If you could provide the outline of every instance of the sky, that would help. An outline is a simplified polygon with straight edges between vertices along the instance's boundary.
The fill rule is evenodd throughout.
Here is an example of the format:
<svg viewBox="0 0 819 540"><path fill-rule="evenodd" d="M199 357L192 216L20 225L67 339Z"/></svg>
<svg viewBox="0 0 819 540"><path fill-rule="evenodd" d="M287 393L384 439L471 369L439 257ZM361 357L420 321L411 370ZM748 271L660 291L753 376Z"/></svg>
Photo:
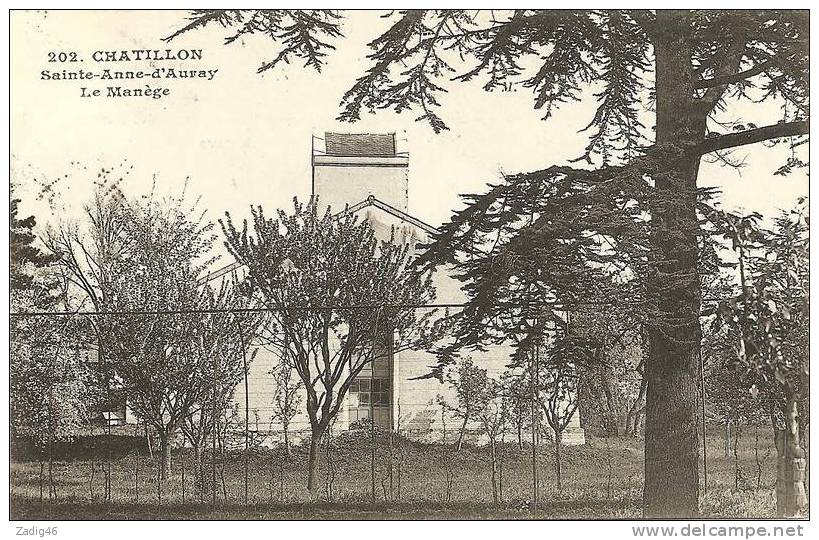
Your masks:
<svg viewBox="0 0 819 540"><path fill-rule="evenodd" d="M128 197L146 193L154 182L159 192L178 195L186 184L189 195L200 196L208 218L215 221L227 211L240 218L249 216L248 206L259 204L269 209L290 207L292 196L309 197L311 134L320 135L325 131L398 132L400 149L410 153L409 213L433 225L440 225L461 203L458 194L481 192L501 174L536 170L577 157L585 147L586 135L577 132L592 119L594 102L566 105L544 122L528 91L484 93L480 81L445 84L451 91L443 96L440 113L451 129L435 135L426 123L414 122L416 114L379 111L353 124L336 122L341 96L368 67L366 43L388 27L378 12L347 12L342 29L344 34L320 75L297 61L258 75L257 66L275 55L275 44L258 35L224 46L225 30L217 26L183 35L167 45L160 40L184 24L185 11L14 11L11 16L11 168L23 212L35 213L41 226L57 220L60 215L75 216L93 189L97 171L104 166L113 176L124 170L131 171L122 187ZM62 65L47 62L49 51L75 51L84 61L81 67L98 70L102 68L155 67L146 62L96 64L90 60L94 50L147 49L203 49L203 60L186 66L219 70L212 81L186 80L166 81L172 93L158 100L143 98L82 98L78 81L42 81L40 71ZM807 174L800 171L786 178L771 175L785 161L785 151L756 145L738 150L734 156L747 162L741 170L702 164L699 185L721 187L723 207L771 214L792 206L799 196L807 194ZM759 125L776 117L776 106L749 109ZM58 195L50 204L37 198L41 184L54 182ZM87 84L104 89L102 81Z"/></svg>

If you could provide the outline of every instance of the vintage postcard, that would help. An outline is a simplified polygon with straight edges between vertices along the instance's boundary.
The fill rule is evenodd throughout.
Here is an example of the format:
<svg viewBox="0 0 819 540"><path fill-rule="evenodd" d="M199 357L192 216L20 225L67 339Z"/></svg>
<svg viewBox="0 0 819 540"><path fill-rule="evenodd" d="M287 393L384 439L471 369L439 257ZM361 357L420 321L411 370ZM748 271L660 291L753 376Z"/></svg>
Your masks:
<svg viewBox="0 0 819 540"><path fill-rule="evenodd" d="M9 516L24 534L47 535L62 520L686 520L664 530L628 525L627 536L721 536L721 520L787 518L799 521L750 522L743 535L800 536L809 514L809 11L789 9L395 10L388 9L12 10L10 16Z"/></svg>

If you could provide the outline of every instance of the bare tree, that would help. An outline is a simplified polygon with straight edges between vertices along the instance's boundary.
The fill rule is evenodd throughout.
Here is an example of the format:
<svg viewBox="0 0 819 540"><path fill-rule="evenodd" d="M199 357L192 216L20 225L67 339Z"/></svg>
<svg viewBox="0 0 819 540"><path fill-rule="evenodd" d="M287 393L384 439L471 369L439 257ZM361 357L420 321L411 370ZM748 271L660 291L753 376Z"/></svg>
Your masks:
<svg viewBox="0 0 819 540"><path fill-rule="evenodd" d="M164 479L171 465L171 446L184 421L202 400L208 385L197 384L207 359L195 337L200 335L202 321L200 315L162 312L190 312L206 307L212 302L211 292L198 288L197 279L214 259L209 253L213 241L212 226L197 209L197 203L187 203L183 197L155 200L152 194L142 200L133 201L125 206L123 236L129 240L129 248L120 259L112 278L111 310L118 312L156 312L114 318L111 326L112 338L109 348L116 361L116 373L127 396L131 409L154 428L159 438L162 458L161 475Z"/></svg>
<svg viewBox="0 0 819 540"><path fill-rule="evenodd" d="M424 305L433 298L431 275L409 271L410 246L397 244L392 238L378 242L369 223L347 213L334 217L329 210L319 214L316 201L311 200L306 206L295 201L293 215L280 210L276 219L267 218L261 207L252 208L253 231L248 231L246 222L240 231L236 229L229 215L222 225L231 254L248 268L249 280L264 305L271 310L270 345L292 360L307 393L306 408L311 427L311 437L308 468L308 489L313 492L317 487L318 450L322 436L342 406L349 387L362 370L377 358L409 348L417 348L433 341L433 311L420 312L402 306Z"/></svg>
<svg viewBox="0 0 819 540"><path fill-rule="evenodd" d="M539 340L530 342L527 346L531 347L539 361L523 372L519 383L533 390L533 398L542 415L552 432L553 450L557 488L562 490L562 459L561 450L563 433L570 423L577 411L582 390L580 370L587 366L594 355L594 342L587 341L580 335L570 334L568 325L549 329Z"/></svg>
<svg viewBox="0 0 819 540"><path fill-rule="evenodd" d="M98 180L91 201L83 206L84 222L77 220L64 220L46 230L44 244L56 261L70 286L82 295L76 302L78 310L87 304L97 312L111 311L114 294L114 276L120 269L131 240L125 233L125 225L127 221L125 200L119 187L122 179L112 180L111 170L102 168L98 174ZM112 359L107 346L111 343L113 323L112 319L105 317L89 318L95 340L97 359L89 365L94 371L96 385L109 412L113 409L113 391L117 383ZM112 457L110 445L111 418L106 418L106 427L109 442L105 466L105 501L111 501L111 477Z"/></svg>
<svg viewBox="0 0 819 540"><path fill-rule="evenodd" d="M461 420L456 446L456 451L460 452L469 422L478 419L479 412L484 403L487 381L486 371L476 366L470 358L461 359L455 368L447 371L445 378L448 385L455 391L457 402L452 404L442 400L441 405L453 416Z"/></svg>
<svg viewBox="0 0 819 540"><path fill-rule="evenodd" d="M503 438L509 425L510 405L508 386L503 382L487 377L485 370L481 370L483 377L483 384L479 391L480 393L477 399L476 417L479 421L483 433L487 436L490 455L493 502L497 505L502 499L501 471L502 463L498 454L498 443L503 442Z"/></svg>
<svg viewBox="0 0 819 540"><path fill-rule="evenodd" d="M286 352L279 362L270 372L273 376L275 387L272 420L280 424L282 428L285 456L290 457L290 447L289 430L291 422L300 409L302 398L301 393L304 386L302 380L294 378L295 366L292 360Z"/></svg>
<svg viewBox="0 0 819 540"><path fill-rule="evenodd" d="M207 295L198 290L197 279L214 259L208 254L213 239L212 224L206 223L194 204L186 203L184 196L157 201L152 194L128 202L119 189L119 181L110 181L108 170L103 170L92 200L85 207L86 223L63 223L47 234L46 245L55 254L68 279L100 315L92 319L98 345L97 368L101 375L108 403L112 407L111 393L115 386L126 395L131 409L158 432L163 457L161 473L164 478L170 464L172 438L201 398L202 385L195 383L204 359L194 340L200 321L193 315L162 313L194 310L207 303ZM110 477L110 456L106 485Z"/></svg>
<svg viewBox="0 0 819 540"><path fill-rule="evenodd" d="M243 340L239 335L240 331L252 337L265 318L259 313L247 313L237 314L231 310L241 310L249 307L249 299L243 295L237 283L225 281L215 290L206 285L202 288L198 308L213 312L199 317L196 332L190 336L194 353L201 358L197 373L189 381L192 393L197 397L179 427L194 451L196 483L201 493L204 489L204 452L220 418L224 417L234 395L236 387L245 376L245 357L241 349ZM249 364L255 356L256 350L250 353Z"/></svg>
<svg viewBox="0 0 819 540"><path fill-rule="evenodd" d="M562 458L561 454L562 436L564 431L571 421L577 409L577 401L579 378L570 365L562 364L545 370L541 376L542 388L539 398L541 407L545 418L553 433L555 473L558 491L562 489Z"/></svg>

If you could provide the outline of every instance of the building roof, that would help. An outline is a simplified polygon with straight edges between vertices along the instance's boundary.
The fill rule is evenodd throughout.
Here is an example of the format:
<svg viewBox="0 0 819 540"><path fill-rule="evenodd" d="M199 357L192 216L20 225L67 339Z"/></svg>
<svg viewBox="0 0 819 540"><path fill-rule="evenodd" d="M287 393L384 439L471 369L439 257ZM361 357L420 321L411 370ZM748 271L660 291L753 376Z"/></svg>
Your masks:
<svg viewBox="0 0 819 540"><path fill-rule="evenodd" d="M325 132L325 150L327 155L338 156L396 156L395 133L383 134L369 134L339 133Z"/></svg>
<svg viewBox="0 0 819 540"><path fill-rule="evenodd" d="M403 221L422 229L430 234L438 233L437 229L415 217L378 199L371 195L368 198L348 208L346 212L354 213L366 207L371 206L384 211ZM345 212L343 211L336 215L341 215Z"/></svg>

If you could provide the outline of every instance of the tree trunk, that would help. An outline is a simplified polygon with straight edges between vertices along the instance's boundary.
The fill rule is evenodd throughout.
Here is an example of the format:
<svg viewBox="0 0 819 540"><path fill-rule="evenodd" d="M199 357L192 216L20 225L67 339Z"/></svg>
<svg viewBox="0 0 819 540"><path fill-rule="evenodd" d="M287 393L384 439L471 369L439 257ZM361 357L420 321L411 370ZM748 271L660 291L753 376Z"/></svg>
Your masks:
<svg viewBox="0 0 819 540"><path fill-rule="evenodd" d="M318 487L317 483L318 479L318 458L319 446L323 432L320 428L316 427L312 429L312 431L308 459L308 476L307 489L313 495Z"/></svg>
<svg viewBox="0 0 819 540"><path fill-rule="evenodd" d="M194 459L195 463L194 464L195 484L201 500L205 490L204 473L204 465L202 448L200 444L193 444Z"/></svg>
<svg viewBox="0 0 819 540"><path fill-rule="evenodd" d="M185 465L184 454L179 455L179 466L181 474L182 503L185 504L186 500L186 484Z"/></svg>
<svg viewBox="0 0 819 540"><path fill-rule="evenodd" d="M499 502L498 495L497 470L497 460L496 445L493 439L490 442L491 468L491 481L492 487L493 503L496 504Z"/></svg>
<svg viewBox="0 0 819 540"><path fill-rule="evenodd" d="M606 436L619 436L622 434L620 421L618 404L614 394L617 390L612 387L616 384L614 381L614 374L605 369L601 375L601 381L605 398L604 422L603 423L604 431Z"/></svg>
<svg viewBox="0 0 819 540"><path fill-rule="evenodd" d="M331 473L331 461L330 448L329 431L328 433L328 437L325 437L325 494L328 502L332 502Z"/></svg>
<svg viewBox="0 0 819 540"><path fill-rule="evenodd" d="M626 422L626 434L633 437L639 437L639 418L644 406L645 397L647 386L645 377L643 376L641 380L640 390L637 397L627 413Z"/></svg>
<svg viewBox="0 0 819 540"><path fill-rule="evenodd" d="M787 398L784 414L784 425L775 426L775 441L778 455L776 489L777 512L780 517L791 517L804 514L808 506L808 502L805 487L805 470L806 464L805 453L800 444L800 438L797 407L797 401L791 393Z"/></svg>
<svg viewBox="0 0 819 540"><path fill-rule="evenodd" d="M562 432L556 428L554 431L554 450L555 464L556 486L558 491L562 491L562 474L561 451Z"/></svg>
<svg viewBox="0 0 819 540"><path fill-rule="evenodd" d="M171 458L172 460L171 452L170 435L164 432L160 434L161 458L161 469L160 467L161 480L165 480L167 477L171 467Z"/></svg>
<svg viewBox="0 0 819 540"><path fill-rule="evenodd" d="M95 443L92 442L89 451L90 468L89 485L89 493L90 501L94 501L94 492L93 485L95 473ZM89 424L90 437L93 442L95 439L94 428L93 424Z"/></svg>
<svg viewBox="0 0 819 540"><path fill-rule="evenodd" d="M138 445L134 454L134 484L135 502L139 503L139 497L140 493L139 484L140 451ZM135 441L139 442L139 428L138 424L135 424L134 429L134 437Z"/></svg>
<svg viewBox="0 0 819 540"><path fill-rule="evenodd" d="M285 467L285 463L289 462L287 454L280 460L279 483L279 501L284 501L284 489Z"/></svg>
<svg viewBox="0 0 819 540"><path fill-rule="evenodd" d="M146 443L150 459L153 459L153 449L151 439L148 428L147 422L146 422L144 427L145 433Z"/></svg>
<svg viewBox="0 0 819 540"><path fill-rule="evenodd" d="M762 486L762 473L763 475L762 463L759 452L759 431L755 429L754 455L756 467L757 476L756 474L756 489L760 490Z"/></svg>
<svg viewBox="0 0 819 540"><path fill-rule="evenodd" d="M655 40L656 72L657 149L663 170L652 172L655 187L651 202L651 266L648 279L648 293L655 311L649 314L649 352L645 373L647 379L644 494L643 507L645 517L691 517L697 515L699 494L697 405L698 353L701 331L699 320L701 294L697 270L699 225L696 214L696 181L700 157L692 157L691 150L704 137L705 115L696 110L693 100L691 25L688 11L658 10Z"/></svg>
<svg viewBox="0 0 819 540"><path fill-rule="evenodd" d="M606 344L605 337L602 346L598 347L596 352L597 360L597 373L604 398L604 405L602 413L602 423L605 436L619 436L623 433L621 420L620 403L622 397L622 393L617 386L617 382L613 367L609 363L606 353Z"/></svg>
<svg viewBox="0 0 819 540"><path fill-rule="evenodd" d="M388 472L389 486L389 490L390 500L392 500L394 495L394 464L395 460L394 449L394 434L391 428L390 430L388 438L389 465Z"/></svg>
<svg viewBox="0 0 819 540"><path fill-rule="evenodd" d="M641 407L635 414L634 419L634 426L633 433L635 438L639 438L641 434L641 427L643 424L642 418L645 412L645 407Z"/></svg>
<svg viewBox="0 0 819 540"><path fill-rule="evenodd" d="M739 440L741 436L741 431L738 424L737 425L734 438L732 451L733 451L734 466L735 480L735 491L739 491L740 487L740 483L744 485L742 470L740 466L739 460L738 447Z"/></svg>
<svg viewBox="0 0 819 540"><path fill-rule="evenodd" d="M44 474L45 462L40 455L39 462L39 499L42 504L44 497Z"/></svg>
<svg viewBox="0 0 819 540"><path fill-rule="evenodd" d="M522 436L523 430L522 407L518 414L516 425L517 429L517 434L518 446L521 451L523 448L523 440Z"/></svg>
<svg viewBox="0 0 819 540"><path fill-rule="evenodd" d="M467 410L464 417L459 433L456 449L457 453L461 451L466 428L469 416L469 410Z"/></svg>
<svg viewBox="0 0 819 540"><path fill-rule="evenodd" d="M52 406L49 404L49 429L48 452L48 472L49 494L49 501L56 497L56 488L54 483L53 470L53 454L54 432L54 424L53 419ZM53 394L53 390L50 390L50 394ZM50 396L50 402L52 401Z"/></svg>
<svg viewBox="0 0 819 540"><path fill-rule="evenodd" d="M502 445L498 455L498 461L497 459L498 467L498 488L499 500L502 504L503 500L504 502L503 487L504 448ZM503 443L503 435L501 435L501 443Z"/></svg>

